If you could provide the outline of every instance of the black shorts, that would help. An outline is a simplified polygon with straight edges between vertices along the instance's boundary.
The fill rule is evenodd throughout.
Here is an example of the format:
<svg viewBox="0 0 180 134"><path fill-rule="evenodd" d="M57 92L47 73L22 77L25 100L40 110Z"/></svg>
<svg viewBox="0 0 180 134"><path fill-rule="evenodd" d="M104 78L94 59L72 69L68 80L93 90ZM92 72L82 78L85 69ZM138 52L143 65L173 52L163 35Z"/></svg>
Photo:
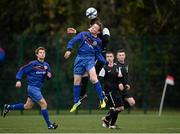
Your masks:
<svg viewBox="0 0 180 134"><path fill-rule="evenodd" d="M124 100L124 98L128 98L132 97L132 96L128 90L126 89L122 91L121 90L121 95Z"/></svg>
<svg viewBox="0 0 180 134"><path fill-rule="evenodd" d="M121 95L119 91L113 91L106 93L106 96L108 100L107 101L107 105L108 107L112 107L116 108L122 106L124 106L123 100Z"/></svg>

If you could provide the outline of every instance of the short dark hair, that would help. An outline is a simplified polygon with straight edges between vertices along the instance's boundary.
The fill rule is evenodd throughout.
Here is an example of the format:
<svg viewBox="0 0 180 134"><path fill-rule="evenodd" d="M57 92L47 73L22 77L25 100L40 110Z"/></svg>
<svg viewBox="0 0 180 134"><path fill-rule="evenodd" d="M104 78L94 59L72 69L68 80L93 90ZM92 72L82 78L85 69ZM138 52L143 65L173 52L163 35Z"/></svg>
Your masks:
<svg viewBox="0 0 180 134"><path fill-rule="evenodd" d="M113 55L115 54L111 51L106 51L106 54L113 54Z"/></svg>
<svg viewBox="0 0 180 134"><path fill-rule="evenodd" d="M122 52L126 53L125 49L120 49L116 52L118 53L122 53Z"/></svg>
<svg viewBox="0 0 180 134"><path fill-rule="evenodd" d="M35 50L35 54L38 54L39 50L44 50L46 53L46 49L43 47L39 47Z"/></svg>

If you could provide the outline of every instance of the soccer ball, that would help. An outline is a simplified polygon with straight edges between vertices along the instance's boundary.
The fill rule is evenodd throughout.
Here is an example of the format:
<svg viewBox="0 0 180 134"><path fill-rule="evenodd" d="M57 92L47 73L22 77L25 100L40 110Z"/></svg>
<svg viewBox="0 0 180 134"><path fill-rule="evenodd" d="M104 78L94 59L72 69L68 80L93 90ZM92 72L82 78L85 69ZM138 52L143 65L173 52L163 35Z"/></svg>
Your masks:
<svg viewBox="0 0 180 134"><path fill-rule="evenodd" d="M87 9L86 12L86 16L90 19L95 19L97 16L97 10L93 7L91 7Z"/></svg>

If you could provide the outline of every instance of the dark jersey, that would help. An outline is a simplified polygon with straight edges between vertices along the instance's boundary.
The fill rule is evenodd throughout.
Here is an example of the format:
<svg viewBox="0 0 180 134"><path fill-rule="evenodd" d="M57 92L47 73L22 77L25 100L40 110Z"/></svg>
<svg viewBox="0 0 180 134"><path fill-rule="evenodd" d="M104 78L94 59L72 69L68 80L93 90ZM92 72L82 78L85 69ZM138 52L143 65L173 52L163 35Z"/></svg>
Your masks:
<svg viewBox="0 0 180 134"><path fill-rule="evenodd" d="M124 63L125 64L118 62L116 63L118 67L120 70L121 75L122 75L119 79L119 83L121 83L125 86L127 84L129 84L128 77L128 64Z"/></svg>
<svg viewBox="0 0 180 134"><path fill-rule="evenodd" d="M102 42L101 46L102 45L101 47L102 49L102 53L105 54L107 45L109 41L110 35L106 34L104 36L101 32L98 36L100 38Z"/></svg>
<svg viewBox="0 0 180 134"><path fill-rule="evenodd" d="M118 62L117 61L117 66L118 66L120 70L121 76L119 79L119 83L122 83L125 87L125 89L122 91L121 92L122 98L127 98L132 97L132 96L126 88L126 83L127 84L129 85L128 76L128 64L124 63L125 64Z"/></svg>
<svg viewBox="0 0 180 134"><path fill-rule="evenodd" d="M123 103L121 94L118 86L119 84L119 70L117 64L113 63L115 64L111 67L110 67L107 65L102 68L99 74L99 76L104 77L103 81L104 85L103 83L105 95L107 98L108 99L107 104L110 107L119 107L124 105Z"/></svg>
<svg viewBox="0 0 180 134"><path fill-rule="evenodd" d="M101 44L102 54L104 57L105 59L106 49L107 45L109 41L110 35L106 34L102 35L104 34L101 32L102 33L97 36L101 39L102 43ZM99 75L99 73L102 68L104 64L100 61L97 61L96 65L95 66L97 75L98 73Z"/></svg>
<svg viewBox="0 0 180 134"><path fill-rule="evenodd" d="M109 67L108 65L105 65L101 70L99 74L99 76L104 78L103 81L104 85L103 83L105 93L106 93L110 92L114 90L118 90L119 78L118 76L119 72L118 72L119 70L117 64L114 64L113 67Z"/></svg>

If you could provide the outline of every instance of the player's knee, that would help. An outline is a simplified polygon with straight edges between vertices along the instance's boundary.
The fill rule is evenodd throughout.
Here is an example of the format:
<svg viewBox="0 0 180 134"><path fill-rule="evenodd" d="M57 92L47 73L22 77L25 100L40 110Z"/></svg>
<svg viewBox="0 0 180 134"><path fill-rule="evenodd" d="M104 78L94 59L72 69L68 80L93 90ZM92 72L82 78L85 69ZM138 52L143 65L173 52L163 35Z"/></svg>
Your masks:
<svg viewBox="0 0 180 134"><path fill-rule="evenodd" d="M122 107L117 107L116 110L118 112L124 111L124 106L120 106Z"/></svg>
<svg viewBox="0 0 180 134"><path fill-rule="evenodd" d="M47 109L47 103L41 105L41 109Z"/></svg>
<svg viewBox="0 0 180 134"><path fill-rule="evenodd" d="M124 106L123 106L119 109L122 111L124 111Z"/></svg>
<svg viewBox="0 0 180 134"><path fill-rule="evenodd" d="M47 109L47 105L46 101L44 101L40 103L41 110L42 109Z"/></svg>
<svg viewBox="0 0 180 134"><path fill-rule="evenodd" d="M135 104L135 100L133 99L132 99L131 100L129 103L129 104L132 108Z"/></svg>
<svg viewBox="0 0 180 134"><path fill-rule="evenodd" d="M81 81L81 79L74 79L74 85L80 85Z"/></svg>
<svg viewBox="0 0 180 134"><path fill-rule="evenodd" d="M97 76L92 76L90 79L90 81L94 84L98 82Z"/></svg>

